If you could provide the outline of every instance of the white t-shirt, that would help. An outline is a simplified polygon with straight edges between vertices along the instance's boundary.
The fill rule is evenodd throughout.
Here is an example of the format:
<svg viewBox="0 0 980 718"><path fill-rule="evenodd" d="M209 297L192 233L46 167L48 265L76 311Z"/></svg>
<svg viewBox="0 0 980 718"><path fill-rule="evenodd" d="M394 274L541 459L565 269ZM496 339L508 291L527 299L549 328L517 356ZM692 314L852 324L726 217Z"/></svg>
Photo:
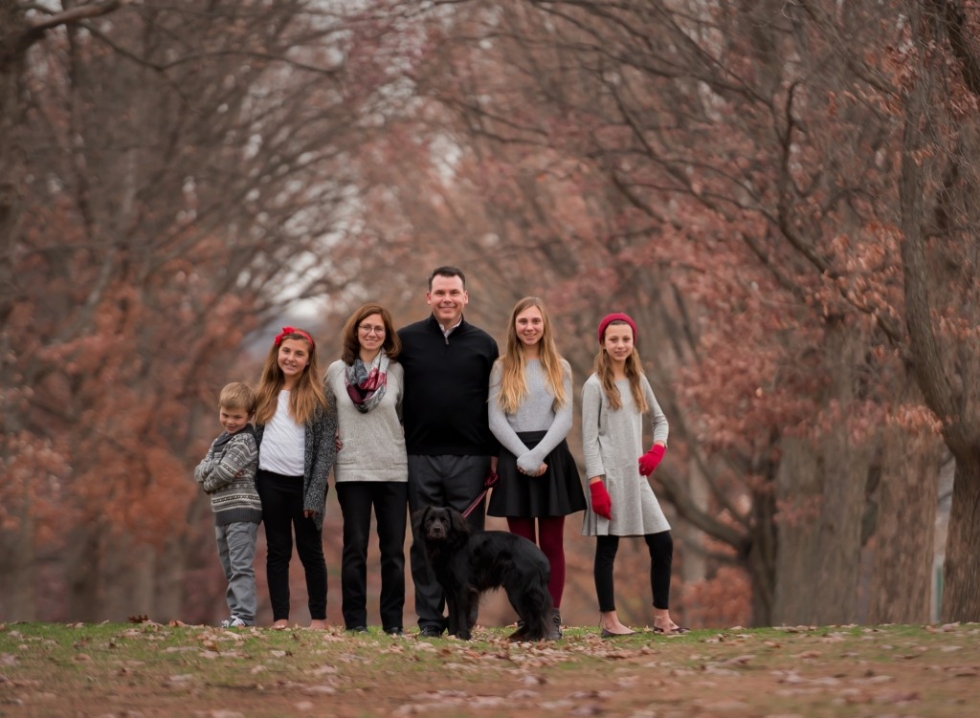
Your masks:
<svg viewBox="0 0 980 718"><path fill-rule="evenodd" d="M277 409L270 421L265 425L259 452L259 468L268 471L288 476L303 476L305 471L305 426L296 422L289 413L290 392L282 389L278 396Z"/></svg>

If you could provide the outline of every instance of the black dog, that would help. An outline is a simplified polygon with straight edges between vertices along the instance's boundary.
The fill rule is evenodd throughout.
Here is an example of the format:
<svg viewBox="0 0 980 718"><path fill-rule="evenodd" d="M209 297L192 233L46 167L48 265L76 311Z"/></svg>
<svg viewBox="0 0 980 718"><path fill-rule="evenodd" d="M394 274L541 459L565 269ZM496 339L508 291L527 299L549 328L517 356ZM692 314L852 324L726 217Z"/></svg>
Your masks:
<svg viewBox="0 0 980 718"><path fill-rule="evenodd" d="M523 624L509 639L514 640L542 640L550 636L552 603L548 588L550 569L549 561L534 543L517 535L501 531L473 532L463 516L455 509L427 506L413 515L427 557L437 579L445 593L449 611L448 632L462 639L469 639L478 615L480 595L487 590L503 587Z"/></svg>

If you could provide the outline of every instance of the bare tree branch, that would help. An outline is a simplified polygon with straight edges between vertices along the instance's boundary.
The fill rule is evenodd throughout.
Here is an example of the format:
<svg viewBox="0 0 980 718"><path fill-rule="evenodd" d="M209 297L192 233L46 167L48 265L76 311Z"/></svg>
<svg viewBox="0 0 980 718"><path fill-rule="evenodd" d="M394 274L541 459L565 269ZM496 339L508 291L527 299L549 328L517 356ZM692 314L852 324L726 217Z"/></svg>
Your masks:
<svg viewBox="0 0 980 718"><path fill-rule="evenodd" d="M106 0L98 2L77 6L48 16L28 21L28 25L31 31L38 32L43 32L62 25L74 24L87 19L103 16L110 13L131 2L131 0Z"/></svg>

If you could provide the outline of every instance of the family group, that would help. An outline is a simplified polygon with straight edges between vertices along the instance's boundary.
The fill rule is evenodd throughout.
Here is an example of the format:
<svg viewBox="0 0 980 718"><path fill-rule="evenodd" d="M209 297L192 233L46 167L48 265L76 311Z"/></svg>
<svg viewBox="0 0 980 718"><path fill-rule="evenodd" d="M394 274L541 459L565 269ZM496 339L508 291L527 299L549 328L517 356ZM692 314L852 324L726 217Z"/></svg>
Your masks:
<svg viewBox="0 0 980 718"><path fill-rule="evenodd" d="M617 616L612 572L621 536L642 536L649 549L655 632L682 632L668 614L673 546L670 527L648 480L664 456L669 426L644 373L636 348L637 326L627 314L611 313L600 321L594 371L582 388L582 430L586 477L585 490L565 439L573 424L572 370L557 350L549 314L538 297L520 299L510 315L504 356L491 336L463 318L469 299L462 270L444 265L430 274L426 296L431 316L395 331L389 310L372 302L357 309L344 324L342 356L321 373L314 338L303 330L286 326L269 349L256 391L240 381L223 387L218 401L222 431L194 472L211 501L220 561L227 579L228 627L254 626L257 608L254 562L259 522L264 523L267 546L266 572L275 629L289 626L289 566L294 544L305 573L311 628L326 627L327 575L321 537L330 469L343 516L342 615L348 631L367 632L367 557L372 509L376 520L381 572L380 619L386 634L402 635L405 594L404 545L409 514L431 505L471 511L466 519L474 530L483 530L485 515L506 518L509 530L537 544L549 560L554 639L561 637L560 607L565 583L564 526L566 516L584 510L582 534L596 537L594 577L603 637L634 633ZM446 630L445 601L414 527L410 558L420 636L440 636ZM499 476L488 501L474 503L492 475ZM652 424L653 446L643 451L643 417Z"/></svg>

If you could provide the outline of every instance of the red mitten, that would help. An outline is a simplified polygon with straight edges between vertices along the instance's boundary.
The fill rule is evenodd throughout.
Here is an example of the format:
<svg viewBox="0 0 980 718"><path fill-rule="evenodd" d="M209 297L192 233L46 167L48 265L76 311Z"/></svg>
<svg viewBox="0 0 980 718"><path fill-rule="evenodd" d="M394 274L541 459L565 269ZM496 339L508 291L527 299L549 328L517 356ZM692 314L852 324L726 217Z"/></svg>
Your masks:
<svg viewBox="0 0 980 718"><path fill-rule="evenodd" d="M665 453L665 446L656 443L650 450L638 459L639 469L640 473L644 476L648 476L652 474L661 461Z"/></svg>
<svg viewBox="0 0 980 718"><path fill-rule="evenodd" d="M611 500L602 481L598 481L589 484L591 499L592 510L598 515L607 519L611 520Z"/></svg>

